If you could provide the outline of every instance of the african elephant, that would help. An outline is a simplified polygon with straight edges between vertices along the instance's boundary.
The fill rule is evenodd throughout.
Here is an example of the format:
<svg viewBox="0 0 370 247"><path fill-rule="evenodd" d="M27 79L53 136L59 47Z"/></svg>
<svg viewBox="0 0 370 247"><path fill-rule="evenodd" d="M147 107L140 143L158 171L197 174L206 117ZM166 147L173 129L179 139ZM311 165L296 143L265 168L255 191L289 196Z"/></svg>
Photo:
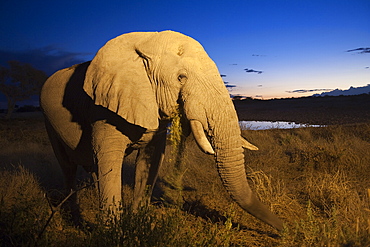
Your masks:
<svg viewBox="0 0 370 247"><path fill-rule="evenodd" d="M77 65L58 71L47 80L42 89L40 101L46 120L46 126L54 151L63 171L67 188L74 190L77 164L81 165L89 171L97 171L101 204L104 209L111 208L121 200L121 169L125 155L134 149L138 149L136 164L133 209L137 208L145 193L146 188L153 188L164 155L166 139L166 130L169 120L179 106L190 126L198 146L206 153L214 155L218 172L224 186L234 200L246 211L277 229L282 230L282 222L261 203L252 192L246 178L243 146L252 149L258 149L242 138L235 109L217 67L197 41L180 33L169 31L161 32L138 32L121 35L107 42L97 53L92 61ZM77 198L71 198L77 203Z"/></svg>

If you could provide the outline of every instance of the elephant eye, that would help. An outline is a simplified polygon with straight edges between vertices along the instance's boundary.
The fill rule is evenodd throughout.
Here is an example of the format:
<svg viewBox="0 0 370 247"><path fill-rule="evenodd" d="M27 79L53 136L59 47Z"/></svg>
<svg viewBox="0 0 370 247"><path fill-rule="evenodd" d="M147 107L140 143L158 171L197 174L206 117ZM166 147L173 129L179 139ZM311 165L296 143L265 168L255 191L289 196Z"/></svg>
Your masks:
<svg viewBox="0 0 370 247"><path fill-rule="evenodd" d="M184 74L180 74L178 77L179 82L182 84L184 84L187 80L187 76Z"/></svg>

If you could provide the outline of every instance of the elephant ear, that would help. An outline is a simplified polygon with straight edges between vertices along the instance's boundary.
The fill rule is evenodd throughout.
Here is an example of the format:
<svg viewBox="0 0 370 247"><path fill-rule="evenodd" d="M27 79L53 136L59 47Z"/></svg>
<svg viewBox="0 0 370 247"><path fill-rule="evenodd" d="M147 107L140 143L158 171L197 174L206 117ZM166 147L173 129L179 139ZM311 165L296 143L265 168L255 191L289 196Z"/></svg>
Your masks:
<svg viewBox="0 0 370 247"><path fill-rule="evenodd" d="M158 107L153 89L149 79L145 68L143 59L138 53L135 48L136 43L149 39L153 33L130 33L119 36L107 42L98 52L92 61L86 73L84 84L84 90L93 100L96 105L100 105L119 115L128 122L142 127L148 129L157 129L159 116Z"/></svg>

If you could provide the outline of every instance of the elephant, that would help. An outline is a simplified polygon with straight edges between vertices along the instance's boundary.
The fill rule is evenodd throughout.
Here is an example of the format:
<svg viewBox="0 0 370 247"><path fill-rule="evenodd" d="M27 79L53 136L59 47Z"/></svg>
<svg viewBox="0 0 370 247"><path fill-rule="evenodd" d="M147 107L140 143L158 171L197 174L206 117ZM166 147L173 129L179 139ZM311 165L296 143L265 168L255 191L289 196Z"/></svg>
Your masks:
<svg viewBox="0 0 370 247"><path fill-rule="evenodd" d="M264 205L260 202L252 191L247 180L244 161L244 147L254 150L259 149L242 137L237 115L234 106L216 65L198 41L181 33L172 31L159 32L134 32L121 35L109 41L99 50L91 61L58 71L45 82L41 91L40 104L45 117L45 124L53 149L64 175L66 189L76 189L76 170L78 165L82 165L86 170L97 174L101 208L115 211L121 199L122 188L121 179L124 157L133 150L137 151L132 209L137 210L146 193L150 193L157 179L159 169L163 160L166 146L167 126L179 107L183 113L182 117L190 128L199 147L203 152L214 156L217 169L223 185L233 200L243 209L252 215L279 230L283 229L283 222ZM73 195L70 202L77 208L77 195Z"/></svg>

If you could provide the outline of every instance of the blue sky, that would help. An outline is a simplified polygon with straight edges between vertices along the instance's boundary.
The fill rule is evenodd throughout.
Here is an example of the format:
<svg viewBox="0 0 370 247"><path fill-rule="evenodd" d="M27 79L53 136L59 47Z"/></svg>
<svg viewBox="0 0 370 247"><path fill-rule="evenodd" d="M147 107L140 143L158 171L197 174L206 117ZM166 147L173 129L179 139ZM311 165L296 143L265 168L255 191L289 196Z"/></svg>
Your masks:
<svg viewBox="0 0 370 247"><path fill-rule="evenodd" d="M220 73L226 75L224 80L235 86L230 93L262 98L298 97L320 93L317 89L346 89L351 86L358 87L370 84L370 53L346 52L353 49L370 47L370 0L331 1L303 0L277 0L177 1L148 0L112 1L75 1L32 1L2 0L0 4L0 64L5 59L17 59L32 63L37 67L51 72L78 62L91 60L100 47L109 40L121 34L134 31L150 31L173 30L181 32L198 40L218 66ZM295 90L312 90L305 93L295 93ZM245 69L252 71L262 71L262 73L251 72L247 73Z"/></svg>

